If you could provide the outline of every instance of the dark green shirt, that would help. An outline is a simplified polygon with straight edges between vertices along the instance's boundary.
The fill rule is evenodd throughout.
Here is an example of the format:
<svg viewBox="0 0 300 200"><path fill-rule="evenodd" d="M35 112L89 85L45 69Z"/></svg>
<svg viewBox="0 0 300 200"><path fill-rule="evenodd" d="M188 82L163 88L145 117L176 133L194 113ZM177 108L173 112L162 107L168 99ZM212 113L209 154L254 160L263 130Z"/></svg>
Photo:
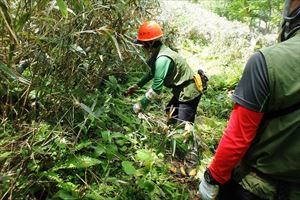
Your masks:
<svg viewBox="0 0 300 200"><path fill-rule="evenodd" d="M245 68L241 79L236 88L234 93L232 97L233 101L253 111L260 112L264 112L266 102L270 94L269 84L269 80L265 58L261 52L256 52L248 61Z"/></svg>

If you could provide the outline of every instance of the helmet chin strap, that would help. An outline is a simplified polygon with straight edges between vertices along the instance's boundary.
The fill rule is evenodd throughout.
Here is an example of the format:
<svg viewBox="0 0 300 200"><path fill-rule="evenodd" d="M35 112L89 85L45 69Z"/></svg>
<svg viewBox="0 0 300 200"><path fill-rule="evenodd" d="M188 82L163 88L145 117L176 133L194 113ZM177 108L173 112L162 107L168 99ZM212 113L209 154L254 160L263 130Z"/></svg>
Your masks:
<svg viewBox="0 0 300 200"><path fill-rule="evenodd" d="M154 40L150 41L144 42L141 43L143 47L144 47L149 50L153 49L153 46L155 42Z"/></svg>
<svg viewBox="0 0 300 200"><path fill-rule="evenodd" d="M281 31L279 36L280 36L279 38L281 42L282 42L288 39L292 36L293 36L294 33L300 29L300 16L299 14L298 18L295 19L290 21L286 21L283 23Z"/></svg>
<svg viewBox="0 0 300 200"><path fill-rule="evenodd" d="M286 31L287 27L286 23L288 22L284 21L281 27L281 28L278 39L279 42L282 42L288 39L287 36Z"/></svg>
<svg viewBox="0 0 300 200"><path fill-rule="evenodd" d="M146 50L152 53L156 52L157 50L160 46L161 45L157 46L156 42L158 41L156 40L151 40L153 41L148 41L147 44L145 44L143 45Z"/></svg>
<svg viewBox="0 0 300 200"><path fill-rule="evenodd" d="M151 40L153 41L149 41L149 49L154 50L152 49L156 49L152 46L155 44L155 40Z"/></svg>
<svg viewBox="0 0 300 200"><path fill-rule="evenodd" d="M293 36L293 35L296 31L300 29L300 1L286 0L285 1L283 16L283 22L281 32L279 36L279 39L281 42L286 40Z"/></svg>

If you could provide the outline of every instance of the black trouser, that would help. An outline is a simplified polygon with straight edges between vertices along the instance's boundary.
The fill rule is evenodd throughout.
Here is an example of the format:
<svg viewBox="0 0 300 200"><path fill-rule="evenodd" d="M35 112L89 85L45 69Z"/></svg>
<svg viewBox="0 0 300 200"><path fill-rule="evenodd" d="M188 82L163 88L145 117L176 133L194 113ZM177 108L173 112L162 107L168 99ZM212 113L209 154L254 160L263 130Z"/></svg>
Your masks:
<svg viewBox="0 0 300 200"><path fill-rule="evenodd" d="M262 199L253 194L246 190L239 184L233 180L232 179L220 187L220 191L219 193L218 200L262 200Z"/></svg>
<svg viewBox="0 0 300 200"><path fill-rule="evenodd" d="M180 123L183 121L194 122L197 109L197 107L200 101L201 95L199 95L199 96L190 101L184 102L179 101L174 95L168 104L166 110L167 113L170 112L171 107L173 107L175 109L173 113L172 114L172 119L175 120Z"/></svg>

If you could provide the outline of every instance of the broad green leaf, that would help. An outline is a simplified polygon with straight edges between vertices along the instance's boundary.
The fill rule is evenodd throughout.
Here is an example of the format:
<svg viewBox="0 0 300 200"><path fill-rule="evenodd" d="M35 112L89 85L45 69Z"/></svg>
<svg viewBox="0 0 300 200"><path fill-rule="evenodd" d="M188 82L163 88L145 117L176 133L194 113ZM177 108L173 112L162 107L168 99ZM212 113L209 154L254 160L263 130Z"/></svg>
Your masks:
<svg viewBox="0 0 300 200"><path fill-rule="evenodd" d="M102 139L106 142L107 142L111 143L111 139L112 139L110 131L102 131L101 133Z"/></svg>
<svg viewBox="0 0 300 200"><path fill-rule="evenodd" d="M65 200L75 200L79 198L73 196L71 196L73 195L68 192L64 190L59 190L56 194L55 196L57 196L62 199Z"/></svg>
<svg viewBox="0 0 300 200"><path fill-rule="evenodd" d="M97 145L99 146L94 147L95 152L95 156L99 156L103 154L105 151L106 153L105 147L101 144Z"/></svg>
<svg viewBox="0 0 300 200"><path fill-rule="evenodd" d="M44 175L51 180L53 180L57 182L62 182L63 181L59 176L58 174L52 171L46 171L48 172L44 172L43 175Z"/></svg>
<svg viewBox="0 0 300 200"><path fill-rule="evenodd" d="M114 85L118 85L118 82L115 76L111 75L110 77L109 75L109 81Z"/></svg>
<svg viewBox="0 0 300 200"><path fill-rule="evenodd" d="M139 187L140 187L147 191L148 192L152 192L155 188L155 183L149 180L143 179L143 178L139 180L138 183Z"/></svg>
<svg viewBox="0 0 300 200"><path fill-rule="evenodd" d="M87 168L92 166L97 165L101 163L101 161L97 159L85 156L77 156L79 157L74 157L67 160L65 162L54 167L53 166L53 171L55 171L61 169L68 169L75 168L73 169Z"/></svg>
<svg viewBox="0 0 300 200"><path fill-rule="evenodd" d="M126 142L126 140L118 139L120 140L116 140L115 143L121 146L123 146Z"/></svg>
<svg viewBox="0 0 300 200"><path fill-rule="evenodd" d="M121 152L124 152L128 150L129 148L125 146L122 146L120 149Z"/></svg>
<svg viewBox="0 0 300 200"><path fill-rule="evenodd" d="M119 87L120 87L116 78L114 77L116 76L111 76L113 75L109 76L109 81L107 83L109 84L110 88L110 89L115 90L119 89Z"/></svg>
<svg viewBox="0 0 300 200"><path fill-rule="evenodd" d="M77 146L76 144L75 151L76 151L80 150L84 148L90 147L92 144L92 142L88 140L84 141L81 141Z"/></svg>
<svg viewBox="0 0 300 200"><path fill-rule="evenodd" d="M114 132L111 134L112 138L125 138L124 134L123 134L119 132Z"/></svg>
<svg viewBox="0 0 300 200"><path fill-rule="evenodd" d="M96 200L106 200L107 198L101 196L95 191L89 191L85 196L86 198Z"/></svg>
<svg viewBox="0 0 300 200"><path fill-rule="evenodd" d="M135 174L136 170L134 166L133 167L133 163L128 161L123 161L122 164L123 170L124 170L126 174L131 175Z"/></svg>
<svg viewBox="0 0 300 200"><path fill-rule="evenodd" d="M78 189L79 185L77 185L71 182L65 180L60 177L59 174L56 173L52 171L48 171L42 174L47 177L49 180L54 181L57 183L57 186L65 191L68 191L74 193L78 192Z"/></svg>
<svg viewBox="0 0 300 200"><path fill-rule="evenodd" d="M124 113L124 114L120 112L119 112L116 114L118 118L119 117L122 121L126 122L126 123L131 125L136 123L136 121L133 121L129 116L128 118L128 114Z"/></svg>
<svg viewBox="0 0 300 200"><path fill-rule="evenodd" d="M80 107L92 116L101 121L98 117L93 111L92 108L89 107L83 103L78 104L80 105Z"/></svg>
<svg viewBox="0 0 300 200"><path fill-rule="evenodd" d="M136 158L140 161L148 163L153 162L155 160L155 156L151 151L144 149L140 149L142 150L138 150L136 156Z"/></svg>
<svg viewBox="0 0 300 200"><path fill-rule="evenodd" d="M58 6L61 13L64 17L68 17L68 13L67 6L64 1L65 0L56 0L57 4L57 6Z"/></svg>
<svg viewBox="0 0 300 200"><path fill-rule="evenodd" d="M116 146L117 145L111 144L107 146L106 147L106 151L107 157L110 161L113 157L118 156L119 156L118 153L118 147Z"/></svg>

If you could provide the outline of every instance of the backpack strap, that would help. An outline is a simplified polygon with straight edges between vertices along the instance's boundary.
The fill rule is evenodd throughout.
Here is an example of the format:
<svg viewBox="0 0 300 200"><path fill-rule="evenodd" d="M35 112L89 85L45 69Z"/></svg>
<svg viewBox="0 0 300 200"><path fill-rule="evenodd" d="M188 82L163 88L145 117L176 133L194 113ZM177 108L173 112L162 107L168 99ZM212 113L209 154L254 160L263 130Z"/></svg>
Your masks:
<svg viewBox="0 0 300 200"><path fill-rule="evenodd" d="M275 200L289 200L290 188L290 184L292 184L292 183L285 181L277 179L274 178L268 175L261 172L254 168L251 168L252 173L253 172L259 177L263 180L270 182L274 184L275 184L276 191L273 198Z"/></svg>
<svg viewBox="0 0 300 200"><path fill-rule="evenodd" d="M299 109L300 109L300 102L297 103L287 108L271 112L265 114L264 117L267 119L271 119L279 117L293 112Z"/></svg>

